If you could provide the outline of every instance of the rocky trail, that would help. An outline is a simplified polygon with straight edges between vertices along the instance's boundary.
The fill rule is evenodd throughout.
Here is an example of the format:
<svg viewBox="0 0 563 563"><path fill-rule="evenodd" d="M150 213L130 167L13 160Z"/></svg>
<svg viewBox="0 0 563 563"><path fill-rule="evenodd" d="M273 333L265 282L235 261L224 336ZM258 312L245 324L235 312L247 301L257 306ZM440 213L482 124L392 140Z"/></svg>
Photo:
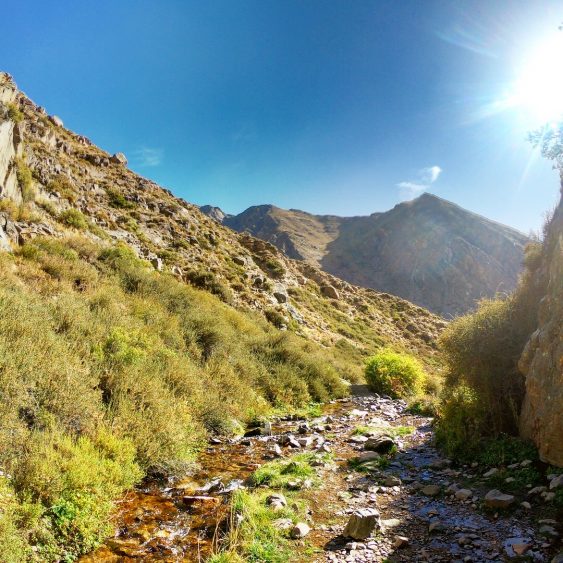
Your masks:
<svg viewBox="0 0 563 563"><path fill-rule="evenodd" d="M476 466L455 466L432 446L432 419L406 413L404 401L368 395L356 396L326 405L323 416L308 420L282 420L248 433L254 435L226 443L215 440L200 459L202 469L189 480L167 486L152 481L125 499L119 514L117 535L84 561L205 561L216 546L229 518L229 496L232 491L245 486L245 481L256 468L274 458L280 459L302 451L330 452L333 460L316 464L318 487L302 480L291 485L309 505L308 521L294 534L296 560L345 562L386 561L484 562L489 561L560 561L560 531L551 502L556 488L563 485L562 477L553 476L540 486L529 485L507 494L497 482L490 481L501 468ZM523 468L533 465L529 459L518 464Z"/></svg>

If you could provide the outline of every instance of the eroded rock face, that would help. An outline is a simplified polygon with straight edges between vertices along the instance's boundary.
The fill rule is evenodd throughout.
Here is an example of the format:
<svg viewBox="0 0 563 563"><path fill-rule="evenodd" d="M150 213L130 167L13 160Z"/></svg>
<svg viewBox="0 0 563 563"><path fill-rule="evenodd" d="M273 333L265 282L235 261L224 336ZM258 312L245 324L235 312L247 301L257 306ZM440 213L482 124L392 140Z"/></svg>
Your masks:
<svg viewBox="0 0 563 563"><path fill-rule="evenodd" d="M543 276L547 283L547 291L540 303L538 319L538 328L531 336L520 359L519 368L526 378L526 392L520 418L520 432L524 438L533 440L537 446L542 460L560 467L563 466L563 235L563 199L556 210L548 229L544 245L544 255L541 264L536 273L538 278Z"/></svg>

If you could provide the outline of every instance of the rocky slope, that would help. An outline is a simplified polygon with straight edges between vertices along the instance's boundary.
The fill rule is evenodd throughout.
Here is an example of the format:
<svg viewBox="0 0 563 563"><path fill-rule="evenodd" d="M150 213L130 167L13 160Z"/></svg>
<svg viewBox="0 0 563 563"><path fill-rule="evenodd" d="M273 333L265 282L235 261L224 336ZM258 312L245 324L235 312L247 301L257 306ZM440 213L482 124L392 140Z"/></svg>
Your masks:
<svg viewBox="0 0 563 563"><path fill-rule="evenodd" d="M563 268L563 199L556 209L547 229L540 266L535 271L532 283L546 286L545 295L540 302L538 317L538 329L531 335L520 360L519 367L526 379L526 391L520 419L521 434L536 443L543 460L559 467L563 466Z"/></svg>
<svg viewBox="0 0 563 563"><path fill-rule="evenodd" d="M400 296L445 316L460 314L470 310L478 299L514 289L521 266L527 238L516 230L486 219L429 193L412 201L399 204L389 211L364 217L319 216L295 210L285 210L269 205L252 207L237 216L226 216L215 208L210 216L239 232L246 231L273 244L292 258L299 259L356 285L373 288Z"/></svg>
<svg viewBox="0 0 563 563"><path fill-rule="evenodd" d="M372 349L376 344L391 343L427 356L435 354L433 340L445 323L422 308L387 294L353 286L307 263L289 260L273 245L245 234L238 234L209 218L196 206L176 197L168 190L130 171L122 154L111 155L92 144L87 137L68 131L58 117L49 115L18 89L9 75L0 72L0 243L4 249L13 248L39 235L58 237L77 230L102 244L121 242L131 246L140 257L151 262L155 269L170 273L186 282L214 293L233 306L262 312L274 324L328 345L347 340L353 349Z"/></svg>

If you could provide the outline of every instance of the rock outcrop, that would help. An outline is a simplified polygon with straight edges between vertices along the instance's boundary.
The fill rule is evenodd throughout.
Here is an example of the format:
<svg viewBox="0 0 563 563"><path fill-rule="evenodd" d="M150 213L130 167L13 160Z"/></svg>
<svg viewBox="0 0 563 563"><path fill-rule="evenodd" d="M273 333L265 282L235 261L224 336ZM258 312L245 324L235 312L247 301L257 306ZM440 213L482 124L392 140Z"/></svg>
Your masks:
<svg viewBox="0 0 563 563"><path fill-rule="evenodd" d="M563 467L563 200L561 200L548 226L543 248L542 261L535 273L533 283L543 283L546 288L546 295L540 301L538 317L538 328L531 336L520 359L519 365L520 371L524 374L526 391L520 418L520 430L523 437L534 441L543 460L559 467Z"/></svg>
<svg viewBox="0 0 563 563"><path fill-rule="evenodd" d="M522 264L524 247L528 241L527 237L515 230L465 210L454 204L430 194L424 194L413 201L401 203L385 213L377 213L363 217L319 216L296 210L284 210L271 205L253 206L237 216L227 216L208 205L200 208L219 222L239 232L247 232L271 243L291 258L302 260L353 284L397 295L445 316L464 313L473 308L479 299L493 296L500 291L509 292L515 288Z"/></svg>

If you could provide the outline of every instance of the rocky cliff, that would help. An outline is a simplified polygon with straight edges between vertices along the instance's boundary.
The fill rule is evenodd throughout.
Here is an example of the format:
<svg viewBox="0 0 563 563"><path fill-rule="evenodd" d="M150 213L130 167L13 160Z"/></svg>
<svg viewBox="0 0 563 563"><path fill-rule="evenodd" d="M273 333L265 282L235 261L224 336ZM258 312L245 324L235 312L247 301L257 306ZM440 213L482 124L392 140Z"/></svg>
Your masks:
<svg viewBox="0 0 563 563"><path fill-rule="evenodd" d="M239 234L209 218L195 206L128 169L123 154L112 155L97 147L86 137L66 129L61 119L50 115L19 90L8 74L0 73L0 244L6 249L15 248L36 236L61 237L78 232L102 245L125 243L156 269L217 295L231 306L259 312L281 329L288 329L329 346L346 339L355 347L371 349L378 343L389 343L427 355L435 354L434 339L445 323L422 308L388 294L357 287L305 263L290 260L273 245L245 234Z"/></svg>
<svg viewBox="0 0 563 563"><path fill-rule="evenodd" d="M520 418L520 428L522 436L535 442L544 461L563 468L563 200L561 200L547 228L540 265L535 271L532 283L541 284L546 288L545 295L540 302L538 316L538 328L531 336L525 348L518 366L525 377L526 392Z"/></svg>
<svg viewBox="0 0 563 563"><path fill-rule="evenodd" d="M514 289L520 272L527 238L516 230L489 220L430 194L424 194L415 200L399 204L389 211L361 217L318 216L295 210L285 210L269 205L251 207L239 215L219 219L222 223L240 232L246 231L273 244L293 258L305 261L353 284L395 294L445 316L457 315L473 308L477 300Z"/></svg>

